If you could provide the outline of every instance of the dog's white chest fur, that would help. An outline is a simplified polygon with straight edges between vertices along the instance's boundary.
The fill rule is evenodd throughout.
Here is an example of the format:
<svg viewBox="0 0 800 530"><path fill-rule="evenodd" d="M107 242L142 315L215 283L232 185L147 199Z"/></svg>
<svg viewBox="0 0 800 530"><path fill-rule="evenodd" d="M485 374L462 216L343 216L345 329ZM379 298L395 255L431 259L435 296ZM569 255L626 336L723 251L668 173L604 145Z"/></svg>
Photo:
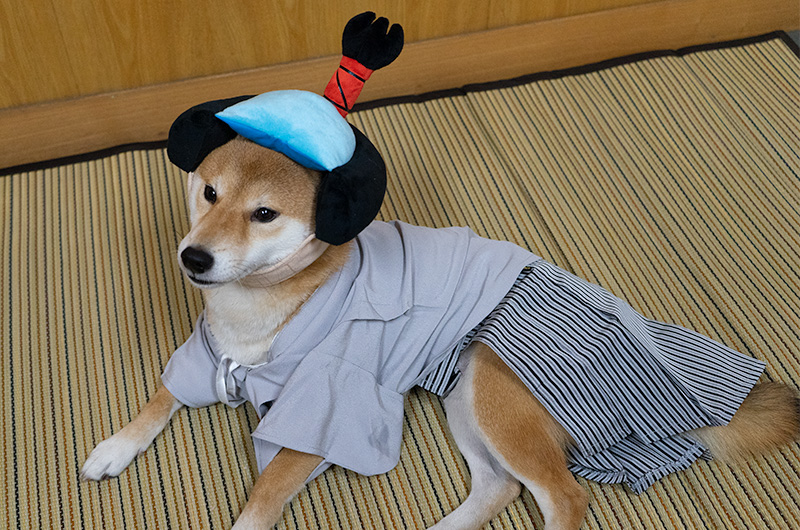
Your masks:
<svg viewBox="0 0 800 530"><path fill-rule="evenodd" d="M285 297L275 296L266 288L255 294L253 290L235 284L231 284L205 292L206 314L211 331L216 341L220 356L227 356L241 365L256 365L267 361L270 348L279 328L289 317L296 308L296 304L287 301Z"/></svg>

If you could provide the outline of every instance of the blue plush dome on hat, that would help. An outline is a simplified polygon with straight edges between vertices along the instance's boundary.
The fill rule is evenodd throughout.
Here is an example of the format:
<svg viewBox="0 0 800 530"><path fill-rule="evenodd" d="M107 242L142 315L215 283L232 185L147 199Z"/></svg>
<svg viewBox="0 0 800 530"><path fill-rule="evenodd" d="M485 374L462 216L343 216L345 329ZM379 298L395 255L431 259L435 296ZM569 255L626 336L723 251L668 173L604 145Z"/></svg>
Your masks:
<svg viewBox="0 0 800 530"><path fill-rule="evenodd" d="M312 169L330 171L345 164L352 158L355 148L355 136L350 126L331 103L321 96L310 92L298 90L283 90L265 93L228 107L215 115L226 123L238 134L258 144L282 153L302 165Z"/></svg>

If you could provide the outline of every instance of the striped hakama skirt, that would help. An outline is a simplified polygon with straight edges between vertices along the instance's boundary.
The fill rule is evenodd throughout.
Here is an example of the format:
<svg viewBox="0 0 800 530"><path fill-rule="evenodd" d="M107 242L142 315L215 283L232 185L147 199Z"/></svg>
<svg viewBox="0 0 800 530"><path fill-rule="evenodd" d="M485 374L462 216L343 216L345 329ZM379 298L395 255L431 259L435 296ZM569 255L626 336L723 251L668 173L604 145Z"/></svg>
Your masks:
<svg viewBox="0 0 800 530"><path fill-rule="evenodd" d="M462 350L470 341L480 341L491 347L519 377L554 418L567 430L577 444L567 454L570 471L597 482L626 484L639 494L663 476L688 467L699 457L710 458L707 450L687 432L700 427L727 425L765 368L763 362L753 359L686 328L647 319L614 295L541 259L525 269L504 299L461 345ZM420 386L441 394L454 385L455 354ZM437 388L433 380L450 382Z"/></svg>

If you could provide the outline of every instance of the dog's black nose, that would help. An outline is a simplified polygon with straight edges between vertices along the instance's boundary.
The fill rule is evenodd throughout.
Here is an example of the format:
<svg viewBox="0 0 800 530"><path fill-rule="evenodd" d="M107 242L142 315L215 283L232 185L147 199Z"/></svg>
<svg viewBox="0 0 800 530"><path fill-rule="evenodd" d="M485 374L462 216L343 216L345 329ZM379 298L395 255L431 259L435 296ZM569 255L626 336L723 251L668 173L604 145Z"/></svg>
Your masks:
<svg viewBox="0 0 800 530"><path fill-rule="evenodd" d="M183 263L188 270L197 274L200 274L210 269L214 263L214 259L212 255L204 250L193 247L188 247L182 251L181 256Z"/></svg>

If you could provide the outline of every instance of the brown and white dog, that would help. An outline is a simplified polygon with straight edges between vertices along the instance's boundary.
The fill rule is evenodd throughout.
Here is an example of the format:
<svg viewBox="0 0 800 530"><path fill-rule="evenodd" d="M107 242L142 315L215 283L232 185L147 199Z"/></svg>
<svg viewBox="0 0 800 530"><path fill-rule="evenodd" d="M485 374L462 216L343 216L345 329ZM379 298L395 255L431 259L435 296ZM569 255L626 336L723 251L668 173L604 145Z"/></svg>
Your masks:
<svg viewBox="0 0 800 530"><path fill-rule="evenodd" d="M261 363L277 332L294 316L309 296L346 262L352 243L326 247L320 257L292 277L274 285L264 285L255 271L271 267L295 251L315 230L315 201L321 173L305 168L281 154L238 137L211 152L187 181L192 228L180 244L179 255L187 248L204 248L214 261L199 274L181 258L181 266L194 285L202 289L209 324L223 352L244 366ZM522 484L532 492L542 511L548 530L579 528L587 508L588 495L568 470L564 451L573 442L563 427L556 422L512 371L487 347L476 342L462 355L463 377L445 401L449 426L472 474L472 491L464 503L434 526L438 529L480 528L520 494ZM768 383L756 385L728 426L704 428L694 432L719 460L730 460L764 452L794 440L799 430L796 394L786 386ZM99 480L118 475L148 447L182 405L162 386L134 420L91 452L80 473L84 480ZM280 519L285 504L294 497L323 458L284 448L259 476L234 528L270 528Z"/></svg>

